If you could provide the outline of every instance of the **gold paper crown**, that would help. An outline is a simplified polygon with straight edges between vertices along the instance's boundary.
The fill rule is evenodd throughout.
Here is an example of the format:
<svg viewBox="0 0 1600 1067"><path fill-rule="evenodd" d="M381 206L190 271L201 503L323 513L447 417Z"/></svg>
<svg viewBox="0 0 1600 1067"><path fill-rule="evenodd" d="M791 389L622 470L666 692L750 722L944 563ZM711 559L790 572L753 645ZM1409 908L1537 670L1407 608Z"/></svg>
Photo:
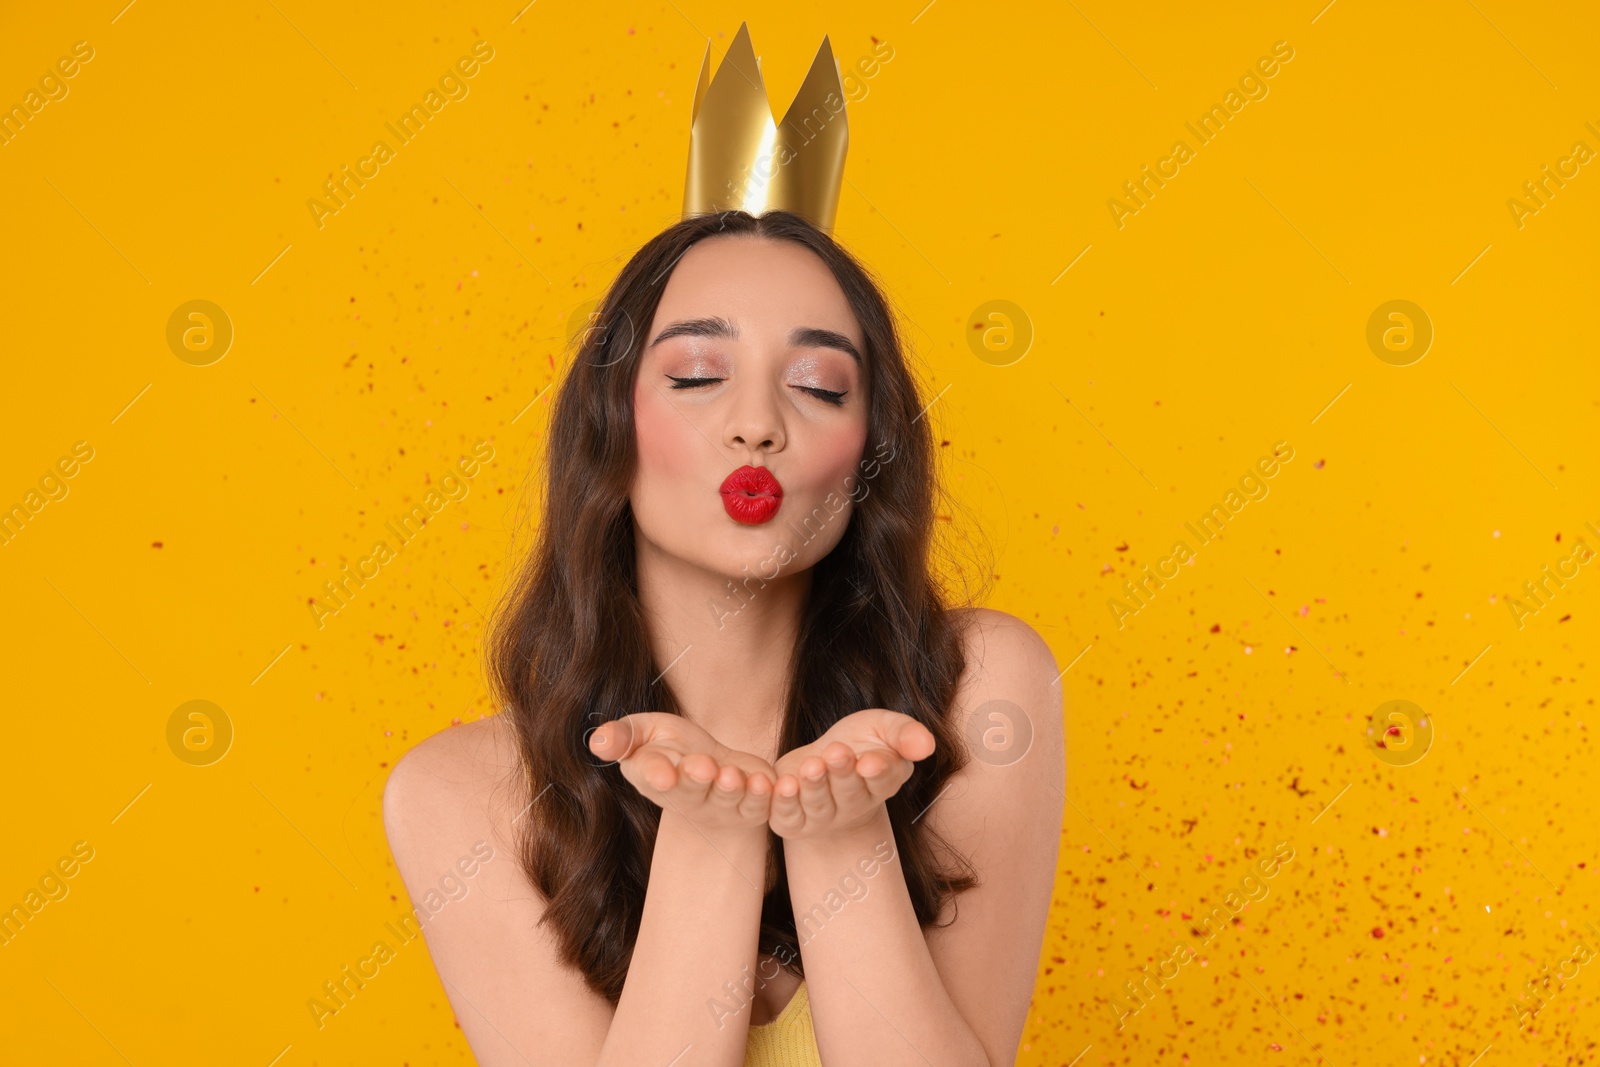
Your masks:
<svg viewBox="0 0 1600 1067"><path fill-rule="evenodd" d="M711 51L708 43L694 100L684 206L684 217L738 208L756 214L780 208L802 215L826 233L832 230L841 190L848 135L843 88L829 41L825 35L810 69L781 123L775 123L746 23L742 23L713 80L710 73Z"/></svg>

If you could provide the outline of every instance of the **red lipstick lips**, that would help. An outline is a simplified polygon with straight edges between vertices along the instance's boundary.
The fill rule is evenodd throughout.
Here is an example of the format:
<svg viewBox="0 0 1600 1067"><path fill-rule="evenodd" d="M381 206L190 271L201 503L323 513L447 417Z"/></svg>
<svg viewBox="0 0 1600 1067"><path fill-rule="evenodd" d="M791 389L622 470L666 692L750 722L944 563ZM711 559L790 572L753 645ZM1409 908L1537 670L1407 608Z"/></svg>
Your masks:
<svg viewBox="0 0 1600 1067"><path fill-rule="evenodd" d="M761 524L771 519L779 509L783 494L782 486L767 468L745 465L732 472L723 482L719 490L728 515L738 522L751 525Z"/></svg>

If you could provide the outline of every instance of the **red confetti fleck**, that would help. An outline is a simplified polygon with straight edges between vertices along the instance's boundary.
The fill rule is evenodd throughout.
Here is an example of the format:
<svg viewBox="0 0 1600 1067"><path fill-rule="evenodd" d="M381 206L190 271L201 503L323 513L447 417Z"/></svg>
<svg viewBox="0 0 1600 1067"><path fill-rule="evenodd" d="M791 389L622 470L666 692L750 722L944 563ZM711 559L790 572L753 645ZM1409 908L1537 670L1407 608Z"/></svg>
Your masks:
<svg viewBox="0 0 1600 1067"><path fill-rule="evenodd" d="M1209 631L1212 633L1217 633L1221 632L1220 624L1214 624Z"/></svg>
<svg viewBox="0 0 1600 1067"><path fill-rule="evenodd" d="M1313 464L1313 468L1319 470L1324 468L1325 464L1325 460L1320 459Z"/></svg>
<svg viewBox="0 0 1600 1067"><path fill-rule="evenodd" d="M159 549L164 548L163 542L159 541L154 541L156 542L152 542L152 548Z"/></svg>
<svg viewBox="0 0 1600 1067"><path fill-rule="evenodd" d="M1372 931L1372 936L1376 939L1381 939L1386 935L1382 927L1374 927Z"/></svg>

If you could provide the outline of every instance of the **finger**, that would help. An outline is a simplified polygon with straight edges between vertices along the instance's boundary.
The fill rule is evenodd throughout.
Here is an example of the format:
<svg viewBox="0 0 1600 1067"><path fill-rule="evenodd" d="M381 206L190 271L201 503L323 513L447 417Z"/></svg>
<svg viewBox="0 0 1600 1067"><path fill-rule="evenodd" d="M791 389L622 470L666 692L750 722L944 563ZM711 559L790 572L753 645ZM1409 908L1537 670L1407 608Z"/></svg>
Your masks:
<svg viewBox="0 0 1600 1067"><path fill-rule="evenodd" d="M629 764L638 778L662 794L673 790L681 784L681 776L672 760L659 748L648 746L632 754Z"/></svg>
<svg viewBox="0 0 1600 1067"><path fill-rule="evenodd" d="M855 752L851 746L842 741L834 741L817 753L831 770L853 769Z"/></svg>
<svg viewBox="0 0 1600 1067"><path fill-rule="evenodd" d="M741 817L750 821L769 821L774 785L764 772L758 771L747 776L745 792L737 808Z"/></svg>
<svg viewBox="0 0 1600 1067"><path fill-rule="evenodd" d="M775 786L785 776L790 776L798 779L799 767L800 763L810 752L810 745L804 748L794 750L779 757L772 765L772 776Z"/></svg>
<svg viewBox="0 0 1600 1067"><path fill-rule="evenodd" d="M861 755L856 764L857 770L869 795L875 800L884 800L895 794L910 776L914 766L895 751L888 749L872 749Z"/></svg>
<svg viewBox="0 0 1600 1067"><path fill-rule="evenodd" d="M921 760L932 754L936 746L933 734L926 726L911 717L900 714L895 722L886 732L890 746L904 758L914 761Z"/></svg>
<svg viewBox="0 0 1600 1067"><path fill-rule="evenodd" d="M730 813L736 813L745 796L746 785L744 773L737 766L730 765L719 768L711 784L708 802L713 808Z"/></svg>
<svg viewBox="0 0 1600 1067"><path fill-rule="evenodd" d="M800 778L800 800L807 824L825 825L833 819L838 809L830 789L827 763L820 757L813 756L804 761Z"/></svg>
<svg viewBox="0 0 1600 1067"><path fill-rule="evenodd" d="M706 753L692 753L681 758L678 764L679 780L674 791L678 795L674 798L680 803L700 804L705 802L710 794L720 769L715 759Z"/></svg>
<svg viewBox="0 0 1600 1067"><path fill-rule="evenodd" d="M601 726L590 737L590 749L605 759L617 761L629 758L654 740L661 726L660 720L667 717L662 713L643 712L625 715Z"/></svg>
<svg viewBox="0 0 1600 1067"><path fill-rule="evenodd" d="M781 835L796 833L804 827L804 814L799 796L800 788L799 779L791 774L783 774L775 784L771 802L769 822L773 830Z"/></svg>
<svg viewBox="0 0 1600 1067"><path fill-rule="evenodd" d="M634 731L627 715L614 721L602 724L590 734L588 741L590 749L595 755L608 761L616 762L628 757L634 748Z"/></svg>
<svg viewBox="0 0 1600 1067"><path fill-rule="evenodd" d="M847 808L874 800L863 777L858 771L858 761L854 750L842 742L833 742L824 752L823 757L827 765L829 790L836 806L840 808Z"/></svg>

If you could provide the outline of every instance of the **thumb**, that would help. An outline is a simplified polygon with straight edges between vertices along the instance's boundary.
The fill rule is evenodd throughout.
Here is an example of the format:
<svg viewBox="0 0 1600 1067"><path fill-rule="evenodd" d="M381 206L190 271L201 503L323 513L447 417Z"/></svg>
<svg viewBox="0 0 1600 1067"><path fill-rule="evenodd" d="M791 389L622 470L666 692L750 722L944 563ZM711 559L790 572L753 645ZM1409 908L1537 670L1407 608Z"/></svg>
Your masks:
<svg viewBox="0 0 1600 1067"><path fill-rule="evenodd" d="M623 716L616 720L603 724L590 735L589 746L592 752L603 759L614 762L627 758L642 742L642 732L634 729L631 716Z"/></svg>
<svg viewBox="0 0 1600 1067"><path fill-rule="evenodd" d="M904 758L914 761L919 761L932 754L936 746L935 738L930 730L920 722L902 714L890 726L887 732L887 739L892 747Z"/></svg>

